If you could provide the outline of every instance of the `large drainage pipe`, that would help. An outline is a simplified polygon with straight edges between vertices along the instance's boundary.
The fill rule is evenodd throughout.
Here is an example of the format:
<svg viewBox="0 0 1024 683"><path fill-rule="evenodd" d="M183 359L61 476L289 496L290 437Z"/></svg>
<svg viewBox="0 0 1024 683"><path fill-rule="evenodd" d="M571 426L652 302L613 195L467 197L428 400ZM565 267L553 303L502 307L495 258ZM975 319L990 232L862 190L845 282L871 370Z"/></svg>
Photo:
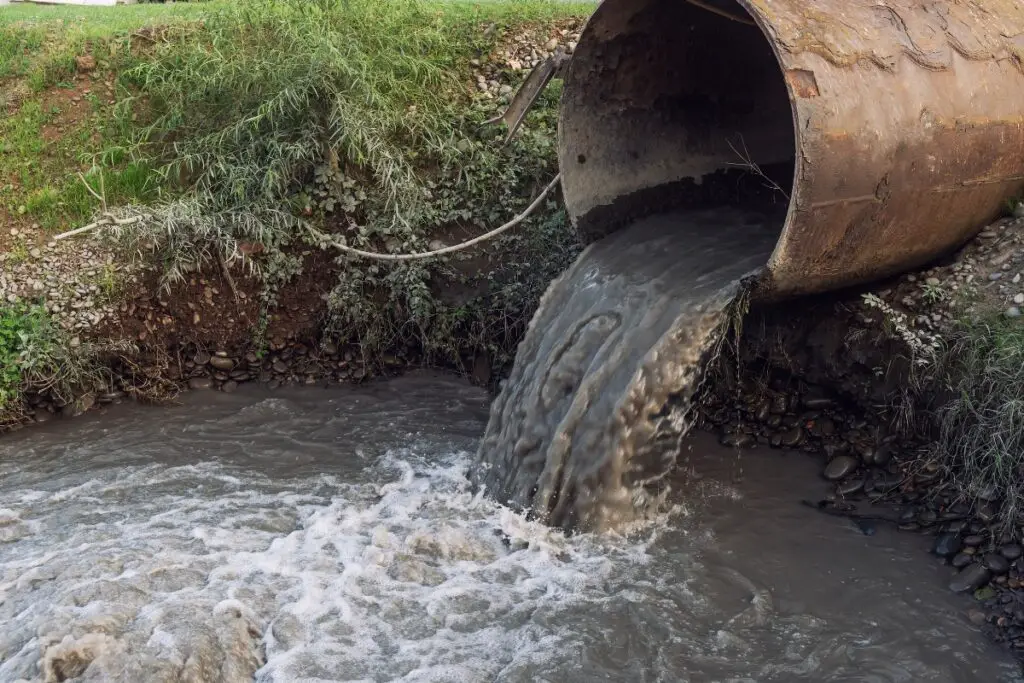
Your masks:
<svg viewBox="0 0 1024 683"><path fill-rule="evenodd" d="M604 0L588 23L565 74L560 118L559 149L565 201L574 225L588 242L659 205L685 203L726 170L758 175L787 206L785 222L761 283L761 295L769 298L827 290L869 281L919 266L962 243L999 212L1006 199L1024 189L1024 4L1019 0Z"/></svg>

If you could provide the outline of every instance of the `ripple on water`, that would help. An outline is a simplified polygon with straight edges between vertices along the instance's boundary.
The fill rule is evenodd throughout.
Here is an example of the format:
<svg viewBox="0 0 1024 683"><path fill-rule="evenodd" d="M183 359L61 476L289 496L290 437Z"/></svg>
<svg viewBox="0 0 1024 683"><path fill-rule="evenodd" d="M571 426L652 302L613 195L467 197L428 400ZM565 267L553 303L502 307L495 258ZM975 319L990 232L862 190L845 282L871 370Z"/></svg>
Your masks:
<svg viewBox="0 0 1024 683"><path fill-rule="evenodd" d="M16 455L17 441L0 455L27 471L0 483L0 526L28 530L0 546L0 681L309 681L711 681L1010 681L1000 663L974 644L957 653L907 625L943 616L896 597L890 605L865 600L866 614L821 614L814 603L798 607L740 562L719 557L748 501L728 486L707 486L707 493L625 536L565 536L474 496L465 477L473 448L467 406L479 406L472 420L481 428L486 398L457 384L417 381L362 395L356 410L340 391L328 401L298 393L273 403L240 393L211 405L111 418L101 426L86 422L75 434L39 432L35 461ZM311 438L306 424L293 421L296 412L337 426L313 438L325 450L346 434L348 452L317 460L321 474L288 467L287 437ZM204 449L222 434L253 457L186 450L192 416L202 421ZM409 401L417 407L408 421L367 439L375 411L394 416ZM90 440L79 462L72 448L59 463L44 458L49 441L65 439ZM707 499L738 511L701 516ZM938 633L963 637L952 615ZM261 416L238 434L240 415Z"/></svg>

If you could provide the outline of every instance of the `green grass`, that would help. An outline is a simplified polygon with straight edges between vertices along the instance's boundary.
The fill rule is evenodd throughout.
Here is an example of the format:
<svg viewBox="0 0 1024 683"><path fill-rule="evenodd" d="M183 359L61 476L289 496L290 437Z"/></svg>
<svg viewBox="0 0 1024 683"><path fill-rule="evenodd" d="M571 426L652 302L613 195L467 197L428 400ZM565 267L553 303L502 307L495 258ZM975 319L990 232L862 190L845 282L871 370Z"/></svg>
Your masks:
<svg viewBox="0 0 1024 683"><path fill-rule="evenodd" d="M144 60L123 73L122 81L135 97L123 102L122 118L134 117L139 125L130 154L137 162L160 173L163 188L177 192L177 201L141 210L155 219L124 236L126 247L157 243L168 284L199 268L212 267L217 254L229 261L238 256L242 241L262 244L266 256L246 264L263 279L265 299L272 304L278 287L301 268L293 253L300 245L313 246L308 227L341 231L347 242L372 250L423 251L438 231L461 227L482 232L519 212L556 171L557 86L547 93L511 145L501 148L501 130L479 125L495 113L496 104L475 97L471 60L487 54L505 32L557 18L585 16L593 6L534 1L502 3L433 3L414 0L281 0L274 2L243 0L206 13L202 30L187 32L157 46ZM389 348L416 344L442 362L458 362L467 351L483 346L502 359L509 356L541 290L575 253L576 243L556 202L551 202L518 233L472 255L490 254L496 266L477 275L462 275L448 262L389 265L340 259L342 274L330 298L328 327L340 338L358 340L370 360ZM437 284L457 280L482 294L470 302L446 303Z"/></svg>
<svg viewBox="0 0 1024 683"><path fill-rule="evenodd" d="M318 247L309 229L333 231L349 243L373 250L421 251L435 238L477 234L516 215L556 172L557 83L544 94L514 142L502 148L503 130L479 125L498 108L475 91L471 61L485 56L504 35L558 19L586 17L595 5L527 0L483 3L406 0L240 0L229 2L157 4L101 8L17 6L0 11L0 94L16 105L0 123L0 201L9 214L53 230L75 227L93 217L100 204L80 180L79 173L121 213L151 213L153 219L133 230L111 231L127 251L162 265L168 286L198 268L214 268L219 256L234 264L240 259L260 279L264 309L272 310L281 286L302 270L302 254ZM485 349L498 364L508 361L544 287L578 252L559 201L553 199L518 229L479 249L436 262L392 265L337 257L339 277L329 296L325 328L339 340L359 342L370 361L393 349L417 346L431 362L454 363ZM60 94L92 83L91 112L45 143L40 135L65 117ZM93 54L98 64L90 83L76 75L75 56ZM241 257L241 243L261 244L260 257ZM117 107L110 107L104 83L115 80Z"/></svg>
<svg viewBox="0 0 1024 683"><path fill-rule="evenodd" d="M931 374L933 384L946 394L936 414L937 434L932 453L944 467L957 489L970 498L998 496L1002 502L1002 519L1008 524L1015 523L1024 506L1024 325L1018 320L993 315L974 319L965 319L946 340Z"/></svg>

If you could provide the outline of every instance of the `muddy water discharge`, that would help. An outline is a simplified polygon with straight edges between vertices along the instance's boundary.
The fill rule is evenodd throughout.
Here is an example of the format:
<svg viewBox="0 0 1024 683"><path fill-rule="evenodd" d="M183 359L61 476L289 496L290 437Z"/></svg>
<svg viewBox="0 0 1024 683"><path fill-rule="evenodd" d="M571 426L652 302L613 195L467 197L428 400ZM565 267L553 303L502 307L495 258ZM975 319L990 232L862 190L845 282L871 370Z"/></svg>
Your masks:
<svg viewBox="0 0 1024 683"><path fill-rule="evenodd" d="M1013 668L961 616L965 605L942 588L946 570L927 559L921 538L880 533L869 539L844 523L795 504L818 489L813 459L756 451L743 457L745 479L734 485L735 454L707 441L690 441L687 461L704 479L682 479L668 512L629 535L564 535L473 495L467 477L487 414L487 396L456 380L423 375L352 390L190 395L187 406L165 410L124 407L104 416L50 425L0 440L0 680L231 683L239 681L393 681L503 683L623 681L709 682L1010 682Z"/></svg>
<svg viewBox="0 0 1024 683"><path fill-rule="evenodd" d="M689 429L688 403L707 361L721 339L727 309L741 287L741 280L764 267L777 239L782 219L731 209L651 216L594 244L548 290L517 354L514 368L494 405L479 455L478 482L496 499L553 525L569 529L599 530L614 527L652 508L666 491L666 477L675 463L679 440Z"/></svg>

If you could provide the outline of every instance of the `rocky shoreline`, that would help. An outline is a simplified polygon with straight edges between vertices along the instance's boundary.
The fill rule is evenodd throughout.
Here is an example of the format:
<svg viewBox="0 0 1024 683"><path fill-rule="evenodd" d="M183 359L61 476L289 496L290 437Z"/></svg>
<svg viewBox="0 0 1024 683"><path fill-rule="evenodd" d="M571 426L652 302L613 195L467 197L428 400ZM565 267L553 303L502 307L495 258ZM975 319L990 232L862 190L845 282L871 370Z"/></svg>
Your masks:
<svg viewBox="0 0 1024 683"><path fill-rule="evenodd" d="M880 309L902 316L922 339L944 333L952 298L928 295L934 288L982 290L989 303L1006 304L1004 315L1013 318L1019 268L1024 268L1024 219L1004 219L990 227L949 262L858 293L801 303L803 311L753 310L747 318L739 355L726 351L702 400L700 427L718 434L721 444L738 449L767 448L803 452L821 459L824 487L820 501L805 501L825 513L848 517L867 535L883 524L933 537L932 554L950 567L950 591L972 595L976 602L965 609L965 617L1024 661L1024 517L1010 528L999 521L1000 492L983 490L972 501L950 481L939 464L928 460L926 444L885 407L882 399L907 380L909 369L897 347L908 345L897 330L882 330ZM415 348L390 354L376 367L361 357L357 346L324 342L312 327L270 334L265 349L254 350L249 342L229 346L183 343L141 349L134 362L112 366L112 383L69 404L42 394L30 394L26 425L76 415L137 398L148 399L157 384L160 400L172 400L182 391L234 391L244 384L258 384L271 390L286 385L331 386L397 374L423 363ZM138 307L142 319L151 319L156 294ZM490 381L490 368L476 368L471 379L484 385ZM888 371L880 374L876 363L889 360Z"/></svg>
<svg viewBox="0 0 1024 683"><path fill-rule="evenodd" d="M827 482L818 501L804 501L825 513L847 517L868 535L880 524L933 537L932 553L949 567L949 590L973 596L975 603L965 609L965 617L1024 661L1024 516L1008 520L1003 513L1004 492L992 488L969 492L948 467L931 456L926 425L943 399L940 386L911 389L927 371L915 366L951 329L964 307L1001 312L1006 320L1020 316L1018 302L1024 300L1024 217L999 219L947 261L861 291L752 311L744 322L740 344L727 347L702 399L701 427L718 435L721 444L738 449L769 448L804 452L821 460L821 477Z"/></svg>

